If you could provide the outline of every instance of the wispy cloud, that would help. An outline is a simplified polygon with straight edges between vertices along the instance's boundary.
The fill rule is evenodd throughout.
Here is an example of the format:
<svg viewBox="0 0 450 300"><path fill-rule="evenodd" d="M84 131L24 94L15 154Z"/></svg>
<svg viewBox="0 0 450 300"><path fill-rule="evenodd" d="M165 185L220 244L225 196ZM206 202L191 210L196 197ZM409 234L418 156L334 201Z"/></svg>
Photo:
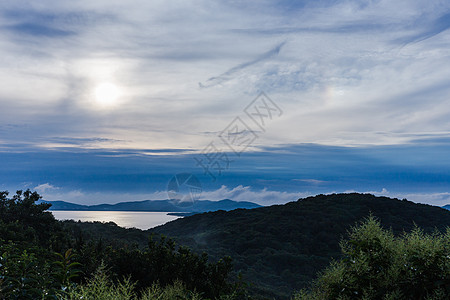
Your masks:
<svg viewBox="0 0 450 300"><path fill-rule="evenodd" d="M200 83L199 84L200 87L203 88L211 87L222 83L231 79L233 75L242 70L256 64L268 59L279 54L280 51L286 42L282 42L276 46L272 49L261 55L255 59L238 65L221 74L221 75L209 78L204 84Z"/></svg>
<svg viewBox="0 0 450 300"><path fill-rule="evenodd" d="M445 55L449 5L438 1L425 4L418 1L402 1L394 3L379 1L365 4L355 1L304 3L297 4L264 2L257 5L218 2L198 3L184 2L173 8L161 2L142 3L134 2L112 5L104 1L68 3L50 1L53 5L31 7L11 2L3 4L3 19L0 23L0 55L5 58L0 71L2 108L0 116L4 123L23 127L3 133L0 139L11 144L20 139L38 143L53 136L98 137L122 141L123 147L154 148L202 148L209 141L204 131L220 131L259 91L264 90L289 113L258 142L265 144L305 142L340 145L401 143L405 140L373 132L395 132L440 131L448 125L445 120L449 112L446 103L448 69L449 62ZM92 94L97 84L111 80L123 90L120 105L107 111L97 106ZM406 38L412 41L427 39L402 48L392 41ZM354 139L351 131L365 133Z"/></svg>
<svg viewBox="0 0 450 300"><path fill-rule="evenodd" d="M450 28L450 13L448 11L442 15L437 17L431 16L435 18L430 21L423 24L424 29L420 30L420 32L411 36L404 38L399 39L399 43L400 42L404 44L421 42L425 40L433 37L445 31ZM418 24L423 23L421 22L417 22Z"/></svg>
<svg viewBox="0 0 450 300"><path fill-rule="evenodd" d="M305 195L355 190L363 192L384 190L392 192L389 196L403 195L409 199L430 203L440 203L438 197L425 198L431 194L447 194L449 180L448 139L439 140L435 138L402 145L354 147L330 146L311 144L285 145L281 147L263 148L243 153L238 159L231 151L227 153L233 161L214 182L194 160L199 154L188 149L162 149L158 150L146 149L88 149L68 148L42 149L38 151L32 147L20 152L8 151L1 152L2 164L0 175L4 189L10 190L32 188L44 193L48 200L59 200L70 199L84 202L95 201L99 202L128 201L139 199L155 199L164 194L171 178L177 173L192 173L200 180L203 191L203 198L218 200L226 198L244 201L252 198L259 203L277 203ZM69 195L77 195L78 199Z"/></svg>
<svg viewBox="0 0 450 300"><path fill-rule="evenodd" d="M35 37L56 37L69 36L74 34L74 32L62 30L42 25L30 23L20 23L14 25L8 26L5 28L11 31L15 34L24 34L29 35Z"/></svg>
<svg viewBox="0 0 450 300"><path fill-rule="evenodd" d="M316 185L326 183L326 181L314 179L293 179L293 181L297 181L311 184Z"/></svg>

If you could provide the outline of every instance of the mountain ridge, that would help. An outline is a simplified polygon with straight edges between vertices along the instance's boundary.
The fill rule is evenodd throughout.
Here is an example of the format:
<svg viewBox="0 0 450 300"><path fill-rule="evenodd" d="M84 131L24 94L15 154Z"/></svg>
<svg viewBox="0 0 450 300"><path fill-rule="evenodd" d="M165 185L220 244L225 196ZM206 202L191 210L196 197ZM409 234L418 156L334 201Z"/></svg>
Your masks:
<svg viewBox="0 0 450 300"><path fill-rule="evenodd" d="M173 200L146 200L121 202L114 204L83 205L64 201L55 201L39 200L39 203L47 203L52 204L49 210L52 211L64 210L69 211L129 211L152 212L194 213L199 213L222 210L227 211L241 208L246 209L251 209L261 207L261 205L251 202L245 201L236 201L227 199L217 201L205 200L198 200L193 202L192 205L177 205L177 202Z"/></svg>
<svg viewBox="0 0 450 300"><path fill-rule="evenodd" d="M200 214L172 221L149 230L154 233L172 237L180 244L186 245L199 253L206 252L214 259L228 255L233 258L236 273L242 272L244 280L251 282L251 291L257 295L278 299L290 299L292 291L306 287L321 269L326 267L331 259L340 257L339 241L347 235L349 229L371 215L379 219L383 227L392 230L394 234L399 235L418 226L426 232L432 232L436 229L443 231L450 226L450 212L440 207L415 203L405 199L401 200L367 194L343 194L319 195L281 205L276 205L248 210L219 211Z"/></svg>

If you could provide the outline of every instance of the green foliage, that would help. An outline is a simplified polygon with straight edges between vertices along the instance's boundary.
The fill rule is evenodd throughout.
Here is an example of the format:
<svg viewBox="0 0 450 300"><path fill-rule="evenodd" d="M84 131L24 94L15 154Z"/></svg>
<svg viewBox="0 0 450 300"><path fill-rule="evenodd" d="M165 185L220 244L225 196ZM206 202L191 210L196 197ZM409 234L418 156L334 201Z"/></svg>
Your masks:
<svg viewBox="0 0 450 300"><path fill-rule="evenodd" d="M177 247L173 240L163 237L159 238L151 237L148 242L147 247L141 248L134 246L116 248L102 244L87 243L77 251L80 257L80 261L84 262L88 261L91 266L98 265L98 261L103 261L111 273L111 277L116 280L129 276L133 281L137 282L137 289L141 290L151 285L158 281L162 286L171 285L180 280L191 290L195 289L205 297L214 298L232 291L232 286L228 281L229 274L232 268L231 259L225 257L214 263L209 261L206 254L198 255L194 253L186 247ZM88 259L94 257L97 263L93 263Z"/></svg>
<svg viewBox="0 0 450 300"><path fill-rule="evenodd" d="M194 300L210 299L204 297L199 293L188 289L184 283L178 280L170 285L163 286L157 282L146 288L140 293L136 293L136 284L128 277L124 279L115 281L107 275L110 271L106 269L105 265L101 264L95 274L87 283L69 291L63 298L67 300L83 299L102 300L108 300L112 299L119 300ZM233 294L229 295L224 295L216 299L225 300L241 300L246 298L241 298L236 295Z"/></svg>
<svg viewBox="0 0 450 300"><path fill-rule="evenodd" d="M170 300L174 299L181 300L199 300L204 299L198 293L190 291L184 286L182 282L177 281L172 285L170 285L163 288L158 284L155 283L142 294L142 300Z"/></svg>
<svg viewBox="0 0 450 300"><path fill-rule="evenodd" d="M80 276L81 271L79 268L81 264L73 261L75 255L72 253L72 249L68 249L64 254L56 253L59 259L54 262L53 274L59 284L63 288L61 289L65 290L72 285L72 280Z"/></svg>
<svg viewBox="0 0 450 300"><path fill-rule="evenodd" d="M0 248L0 299L56 299L63 294L71 284L70 280L75 277L79 272L75 267L79 264L70 262L71 254L71 250L68 250L64 256L60 254L54 255L52 260L45 259L47 254L45 250L37 247L33 247L26 250L20 250L15 243L4 244Z"/></svg>
<svg viewBox="0 0 450 300"><path fill-rule="evenodd" d="M450 213L440 208L387 198L356 194L320 195L284 205L247 210L223 211L201 214L175 221L150 231L120 228L113 223L58 222L47 210L48 204L35 204L41 197L36 193L19 191L11 199L6 192L0 192L0 299L53 299L60 298L75 299L84 295L111 297L118 299L219 299L223 300L260 299L287 299L293 291L305 286L319 270L326 266L334 256L335 260L316 283L312 292L303 291L297 298L304 299L354 299L407 299L413 293L423 299L443 299L448 293L449 233L433 232L436 228L442 232L450 223ZM393 231L385 231L372 219L348 233L347 228L370 213L379 216L383 226L391 227ZM191 248L177 246L172 239L160 237L161 233L175 238L177 242ZM350 240L339 243L342 237L350 234ZM104 262L104 271L98 272L99 262ZM412 232L397 239L404 230ZM234 259L233 272L229 255ZM424 230L415 229L414 222ZM149 234L156 233L149 241ZM251 278L251 284L244 283Z"/></svg>
<svg viewBox="0 0 450 300"><path fill-rule="evenodd" d="M35 255L26 251L20 252L15 250L13 243L1 248L2 252L0 258L0 272L2 281L0 288L2 296L11 299L31 299L40 298L43 284L42 279L48 274L43 274L38 270L42 270L40 267Z"/></svg>
<svg viewBox="0 0 450 300"><path fill-rule="evenodd" d="M370 216L366 221L351 230L349 240L341 243L343 258L332 263L320 276L309 293L304 291L297 295L295 299L420 299L446 299L450 292L450 229L445 233L436 232L427 234L417 227L399 237L395 237L392 231L384 230L379 222Z"/></svg>
<svg viewBox="0 0 450 300"><path fill-rule="evenodd" d="M113 222L102 223L97 221L91 222L76 222L72 220L67 220L62 222L61 222L66 230L70 232L70 235L74 238L76 243L81 245L89 241L100 241L104 244L110 245L115 248L125 247L136 244L142 247L147 246L150 233L148 231L144 231L134 228L126 228L120 227Z"/></svg>
<svg viewBox="0 0 450 300"><path fill-rule="evenodd" d="M236 274L241 272L245 280L252 284L249 288L252 294L262 297L288 299L294 290L299 290L307 286L315 278L317 273L328 265L332 258L339 259L341 255L339 244L341 239L346 236L348 228L368 216L371 212L379 218L382 225L391 229L397 235L413 229L415 223L429 233L437 228L441 231L445 231L446 226L450 226L450 212L440 208L408 201L370 195L353 193L346 194L320 195L281 205L246 210L242 209L226 212L221 211L195 215L168 223L151 231L172 237L179 243L188 246L199 253L206 252L215 260L228 254L233 260Z"/></svg>
<svg viewBox="0 0 450 300"><path fill-rule="evenodd" d="M97 233L87 232L77 226L71 226L58 221L47 211L49 204L36 204L40 198L39 194L28 191L19 191L10 199L7 192L0 192L0 299L59 299L63 297L75 297L80 295L87 299L129 299L135 299L137 294L143 293L160 292L162 299L169 298L177 293L186 299L197 299L197 295L214 299L235 291L234 287L229 281L229 274L232 268L230 259L226 257L216 262L211 262L206 254L199 255L184 247L179 247L170 239L153 237L149 239L149 234L138 230L127 230L119 227L113 223L101 224L93 224ZM142 241L143 235L148 242L145 247L127 243L131 241ZM98 265L102 260L109 273L107 277L105 270L98 271ZM112 230L114 234L105 240L97 236L101 233L107 235ZM187 292L196 290L199 294Z"/></svg>
<svg viewBox="0 0 450 300"><path fill-rule="evenodd" d="M46 203L36 204L35 202L42 198L37 192L25 191L17 191L14 196L8 199L8 192L0 192L0 239L6 242L13 241L18 244L28 247L34 245L52 249L59 252L68 248L68 237L64 231L62 225L54 217L50 212L46 211L51 205Z"/></svg>
<svg viewBox="0 0 450 300"><path fill-rule="evenodd" d="M116 284L107 276L107 272L103 263L102 263L94 275L85 285L81 285L69 291L65 297L65 299L80 299L105 300L112 299L123 300L136 299L136 295L134 291L135 286L128 278Z"/></svg>
<svg viewBox="0 0 450 300"><path fill-rule="evenodd" d="M50 206L46 204L35 204L41 197L36 193L28 190L24 192L20 191L8 199L8 192L0 192L0 298L17 299L56 299L63 291L64 287L69 281L65 272L72 272L73 265L69 265L62 269L55 267L60 263L54 253L69 245L69 239L60 223L54 218L52 214L46 211Z"/></svg>

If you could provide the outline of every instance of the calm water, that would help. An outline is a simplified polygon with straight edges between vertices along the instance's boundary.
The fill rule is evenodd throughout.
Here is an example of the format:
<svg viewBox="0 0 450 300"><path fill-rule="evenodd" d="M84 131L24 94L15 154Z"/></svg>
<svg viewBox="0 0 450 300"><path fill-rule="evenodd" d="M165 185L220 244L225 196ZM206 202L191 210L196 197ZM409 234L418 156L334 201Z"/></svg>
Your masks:
<svg viewBox="0 0 450 300"><path fill-rule="evenodd" d="M134 212L112 211L51 211L57 220L61 220L90 221L96 221L107 222L111 221L122 227L131 228L133 227L145 230L151 228L161 225L180 217L167 215L169 212Z"/></svg>

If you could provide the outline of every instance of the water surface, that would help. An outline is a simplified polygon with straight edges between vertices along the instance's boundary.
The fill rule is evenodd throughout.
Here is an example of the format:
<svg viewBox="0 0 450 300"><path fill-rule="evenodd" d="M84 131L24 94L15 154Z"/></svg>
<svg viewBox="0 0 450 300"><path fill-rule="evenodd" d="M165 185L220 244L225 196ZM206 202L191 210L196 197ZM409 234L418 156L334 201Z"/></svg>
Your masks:
<svg viewBox="0 0 450 300"><path fill-rule="evenodd" d="M169 212L140 212L118 211L51 211L57 220L92 221L109 222L111 221L122 227L129 228L133 227L145 230L151 228L161 225L180 217L174 216L167 215Z"/></svg>

